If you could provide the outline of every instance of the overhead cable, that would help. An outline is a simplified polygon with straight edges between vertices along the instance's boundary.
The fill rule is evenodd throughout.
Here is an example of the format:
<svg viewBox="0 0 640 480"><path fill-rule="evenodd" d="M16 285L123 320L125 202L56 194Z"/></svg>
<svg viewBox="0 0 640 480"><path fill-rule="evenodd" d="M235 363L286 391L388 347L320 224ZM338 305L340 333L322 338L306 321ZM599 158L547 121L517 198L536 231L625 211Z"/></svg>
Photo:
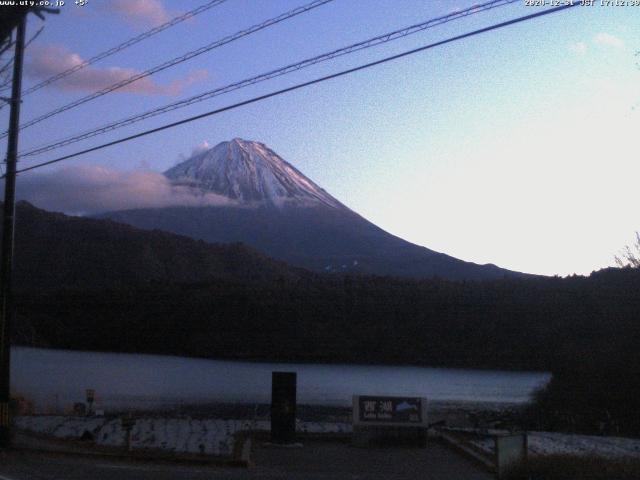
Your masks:
<svg viewBox="0 0 640 480"><path fill-rule="evenodd" d="M117 121L38 147L20 154L19 158L23 158L40 154L56 149L99 135L175 110L197 103L277 77L326 61L408 36L438 25L462 18L491 9L521 1L519 0L494 0L470 8L432 19L400 29L326 53L255 76L211 90Z"/></svg>
<svg viewBox="0 0 640 480"><path fill-rule="evenodd" d="M55 109L20 125L20 129L24 129L39 123L49 118L105 95L132 83L139 80L169 68L239 39L306 12L333 1L334 0L315 0L310 3L292 10L253 26L230 35L156 66L142 72L138 73L98 91ZM0 135L0 139L6 137L9 132L5 131Z"/></svg>
<svg viewBox="0 0 640 480"><path fill-rule="evenodd" d="M23 91L22 96L27 95L70 75L90 65L121 51L163 31L225 2L228 0L213 0L190 11L175 17L168 21L143 33L131 38L120 44L96 55L78 64L50 77L35 85Z"/></svg>
<svg viewBox="0 0 640 480"><path fill-rule="evenodd" d="M190 117L155 128L109 142L90 148L17 170L17 174L29 171L76 157L145 136L211 116L293 91L379 65L443 45L484 33L558 12L577 6L579 2L556 7L513 19L449 38L365 64L279 90L194 116Z"/></svg>

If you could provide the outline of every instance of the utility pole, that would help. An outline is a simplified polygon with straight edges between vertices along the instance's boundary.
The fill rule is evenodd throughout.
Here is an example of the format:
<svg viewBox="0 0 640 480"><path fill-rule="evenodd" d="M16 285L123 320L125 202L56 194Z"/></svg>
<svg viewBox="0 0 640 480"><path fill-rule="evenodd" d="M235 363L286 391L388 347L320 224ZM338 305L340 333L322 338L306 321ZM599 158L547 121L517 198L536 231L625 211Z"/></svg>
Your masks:
<svg viewBox="0 0 640 480"><path fill-rule="evenodd" d="M19 119L21 100L21 86L26 24L26 13L18 20L13 70L11 105L5 177L5 191L0 273L0 449L7 448L11 446L11 423L9 407L10 399L10 345L13 314L12 276L13 266L14 235L15 217L15 189L19 128Z"/></svg>

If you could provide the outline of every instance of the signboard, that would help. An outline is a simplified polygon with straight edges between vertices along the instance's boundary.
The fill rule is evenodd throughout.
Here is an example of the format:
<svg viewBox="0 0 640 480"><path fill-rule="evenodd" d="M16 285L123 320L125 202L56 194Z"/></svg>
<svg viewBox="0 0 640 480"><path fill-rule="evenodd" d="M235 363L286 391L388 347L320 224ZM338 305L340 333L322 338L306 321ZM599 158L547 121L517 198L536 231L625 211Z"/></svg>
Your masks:
<svg viewBox="0 0 640 480"><path fill-rule="evenodd" d="M285 444L293 443L295 439L296 411L296 403L297 377L296 372L272 372L272 392L271 415L271 438L274 443Z"/></svg>
<svg viewBox="0 0 640 480"><path fill-rule="evenodd" d="M354 396L353 401L353 419L354 425L369 425L410 426L426 426L426 399L418 397L365 396Z"/></svg>

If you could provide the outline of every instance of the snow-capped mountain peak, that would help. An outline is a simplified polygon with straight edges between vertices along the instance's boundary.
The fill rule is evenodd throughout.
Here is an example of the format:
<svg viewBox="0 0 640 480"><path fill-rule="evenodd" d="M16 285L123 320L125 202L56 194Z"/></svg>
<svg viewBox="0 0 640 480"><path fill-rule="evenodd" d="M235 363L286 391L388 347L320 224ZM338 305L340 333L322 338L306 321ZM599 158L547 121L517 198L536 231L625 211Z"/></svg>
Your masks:
<svg viewBox="0 0 640 480"><path fill-rule="evenodd" d="M210 149L197 153L187 160L166 171L165 175L176 184L185 185L225 196L242 204L261 204L279 206L290 204L301 206L312 206L320 204L336 208L347 208L334 198L262 143L235 138L232 140L223 142Z"/></svg>

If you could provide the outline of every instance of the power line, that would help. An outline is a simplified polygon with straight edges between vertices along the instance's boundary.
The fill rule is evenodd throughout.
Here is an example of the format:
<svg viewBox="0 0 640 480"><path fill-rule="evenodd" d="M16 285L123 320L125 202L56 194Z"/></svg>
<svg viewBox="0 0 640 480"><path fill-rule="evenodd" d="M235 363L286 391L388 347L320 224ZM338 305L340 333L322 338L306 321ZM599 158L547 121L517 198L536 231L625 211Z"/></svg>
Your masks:
<svg viewBox="0 0 640 480"><path fill-rule="evenodd" d="M228 36L156 66L143 72L133 75L123 80L103 89L58 108L25 123L20 126L21 130L41 122L53 116L76 107L94 99L104 95L144 78L205 53L241 38L306 12L333 1L334 0L315 0L310 3L248 28ZM0 136L0 138L6 137L8 132L4 131Z"/></svg>
<svg viewBox="0 0 640 480"><path fill-rule="evenodd" d="M4 52L10 49L14 44L14 42L9 39L6 44L1 47L0 48L0 56L4 54ZM13 56L1 67L0 68L0 73L6 70L12 65L13 61ZM2 90L6 90L3 87Z"/></svg>
<svg viewBox="0 0 640 480"><path fill-rule="evenodd" d="M443 40L365 64L279 90L224 107L145 131L139 133L54 159L17 170L17 174L56 163L118 144L191 122L273 97L319 83L373 67L382 64L439 46L494 30L554 13L579 5L579 3L575 3L553 8L513 19Z"/></svg>
<svg viewBox="0 0 640 480"><path fill-rule="evenodd" d="M295 63L246 79L221 87L139 114L69 137L57 141L20 154L20 158L37 155L130 125L140 121L203 101L280 76L335 58L402 38L451 21L498 7L514 3L521 0L494 0L470 8L432 19L401 29L391 32Z"/></svg>
<svg viewBox="0 0 640 480"><path fill-rule="evenodd" d="M25 43L24 47L25 49L41 34L44 29L45 26L43 24L34 35ZM22 96L24 95L23 93Z"/></svg>
<svg viewBox="0 0 640 480"><path fill-rule="evenodd" d="M14 43L14 42L9 36L4 43L0 44L0 55L1 55L6 51L12 47L13 47Z"/></svg>
<svg viewBox="0 0 640 480"><path fill-rule="evenodd" d="M161 25L151 29L124 42L92 57L76 65L48 78L37 84L25 90L22 94L23 96L34 92L46 86L70 75L88 66L112 55L182 22L221 4L228 0L213 0L179 16L175 17Z"/></svg>

